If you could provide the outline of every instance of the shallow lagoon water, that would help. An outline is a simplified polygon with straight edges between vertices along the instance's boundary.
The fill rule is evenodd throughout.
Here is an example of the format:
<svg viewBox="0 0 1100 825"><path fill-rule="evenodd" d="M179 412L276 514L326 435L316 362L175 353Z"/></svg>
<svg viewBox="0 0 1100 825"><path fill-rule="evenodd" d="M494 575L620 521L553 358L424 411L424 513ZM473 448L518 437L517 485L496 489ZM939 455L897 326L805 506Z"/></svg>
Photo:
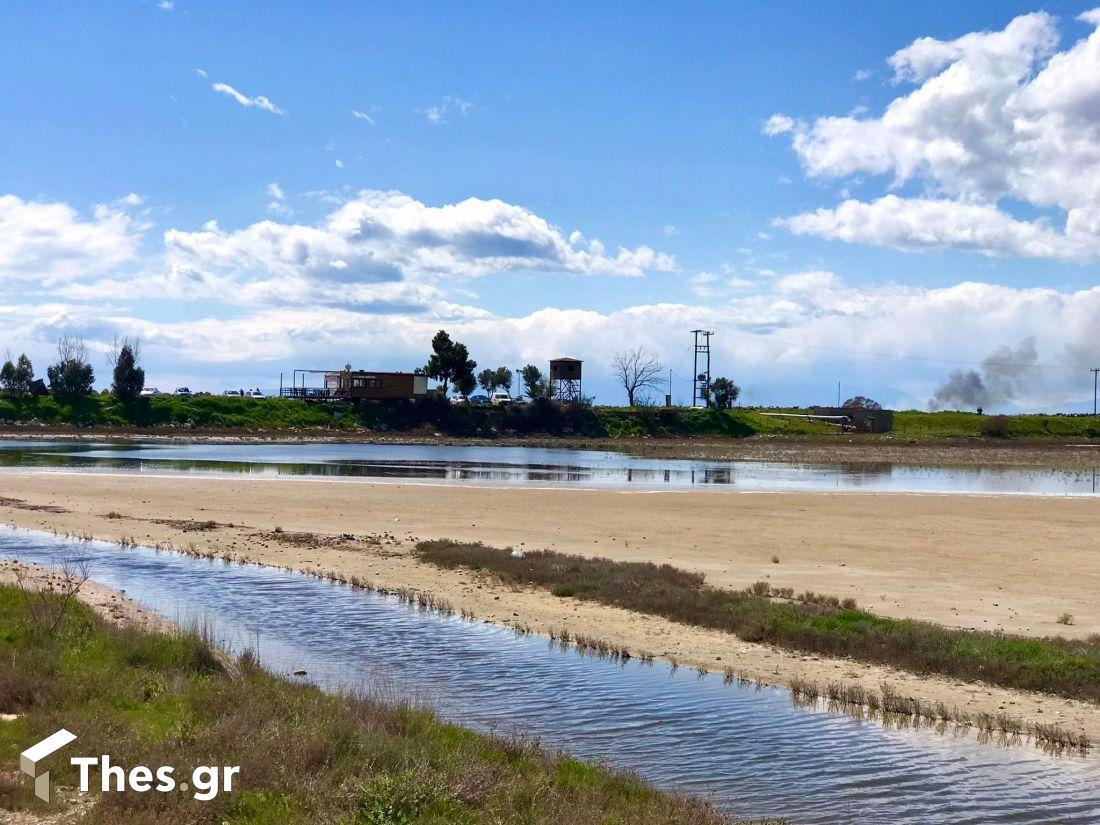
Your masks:
<svg viewBox="0 0 1100 825"><path fill-rule="evenodd" d="M109 473L209 475L239 475L258 478L303 478L508 486L529 486L661 490L706 489L718 491L819 491L1063 495L1097 495L1098 470L1062 470L1038 468L925 467L887 464L811 464L750 461L701 461L645 458L607 451L485 446L342 444L178 444L0 441L0 469Z"/></svg>
<svg viewBox="0 0 1100 825"><path fill-rule="evenodd" d="M392 599L292 572L96 542L73 543L42 533L5 528L0 529L0 557L56 565L63 550L91 557L93 577L181 622L202 621L231 649L255 648L266 665L286 673L302 667L323 688L381 688L416 697L448 718L479 730L527 735L590 760L606 759L615 767L633 770L661 787L703 795L743 816L788 816L797 823L1094 823L1100 821L1100 757L1050 756L1029 745L1006 747L979 743L974 736L941 735L927 729L892 729L827 711L795 708L787 691L769 688L747 689L725 684L720 676L633 661L621 665L558 649L541 638L519 636L504 628L421 611Z"/></svg>

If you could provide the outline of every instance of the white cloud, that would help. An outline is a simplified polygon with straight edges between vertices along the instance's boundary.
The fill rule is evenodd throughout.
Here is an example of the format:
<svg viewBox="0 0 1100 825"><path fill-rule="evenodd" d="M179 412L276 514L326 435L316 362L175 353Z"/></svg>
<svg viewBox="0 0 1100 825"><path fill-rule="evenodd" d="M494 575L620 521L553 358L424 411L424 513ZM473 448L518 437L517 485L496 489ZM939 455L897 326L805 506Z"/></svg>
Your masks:
<svg viewBox="0 0 1100 825"><path fill-rule="evenodd" d="M208 74L203 68L197 68L193 71L199 76L203 78L207 78Z"/></svg>
<svg viewBox="0 0 1100 825"><path fill-rule="evenodd" d="M795 121L791 117L780 114L773 114L766 122L763 129L764 133L769 136L774 136L791 132L795 129L796 125Z"/></svg>
<svg viewBox="0 0 1100 825"><path fill-rule="evenodd" d="M674 225L669 224L662 227L662 232L665 236L669 237L673 237L679 235L679 229Z"/></svg>
<svg viewBox="0 0 1100 825"><path fill-rule="evenodd" d="M91 219L85 221L69 204L28 202L10 194L0 196L0 286L9 286L16 283L49 286L103 273L133 259L145 226L137 223L122 209L101 205L94 208Z"/></svg>
<svg viewBox="0 0 1100 825"><path fill-rule="evenodd" d="M992 205L968 203L947 199L909 198L887 195L869 203L851 199L846 200L834 208L824 208L773 222L799 235L812 235L849 242L888 246L911 251L948 247L996 256L1087 261L1100 256L1100 234L1095 226L1080 227L1077 221L1070 221L1065 231L1058 231L1039 221L1019 221Z"/></svg>
<svg viewBox="0 0 1100 825"><path fill-rule="evenodd" d="M863 69L859 69L854 72L853 76L853 80L857 82L862 82L868 80L873 77L873 73L871 70Z"/></svg>
<svg viewBox="0 0 1100 825"><path fill-rule="evenodd" d="M373 125L376 125L376 120L369 113L354 109L351 110L353 117Z"/></svg>
<svg viewBox="0 0 1100 825"><path fill-rule="evenodd" d="M1001 31L972 33L947 42L924 36L888 59L896 83L917 85L892 101L879 116L820 117L809 125L781 113L769 118L764 131L771 136L788 134L807 174L814 178L844 178L871 175L889 176L891 189L910 183L923 184L924 193L907 199L893 195L868 203L844 202L834 210L820 210L788 219L784 224L798 231L859 242L884 244L904 248L963 248L983 253L1087 261L1100 255L1100 124L1100 28L1060 52L1054 18L1042 12L1016 17ZM1025 204L1033 211L1058 210L1059 223L1014 217L1000 205L1005 200ZM1099 10L1083 14L1081 20L1100 27Z"/></svg>
<svg viewBox="0 0 1100 825"><path fill-rule="evenodd" d="M285 203L285 194L280 186L277 182L270 182L266 189L268 196L272 198L267 207L268 212L285 218L289 217L293 214L293 210Z"/></svg>
<svg viewBox="0 0 1100 825"><path fill-rule="evenodd" d="M335 159L334 164L335 162L335 167L340 169L344 168L344 162L340 159Z"/></svg>
<svg viewBox="0 0 1100 825"><path fill-rule="evenodd" d="M165 11L171 11L175 8L173 0L161 0L157 5L158 8Z"/></svg>
<svg viewBox="0 0 1100 825"><path fill-rule="evenodd" d="M709 296L704 304L670 303L629 306L611 313L549 307L511 318L448 302L437 293L425 293L416 311L394 309L385 313L309 303L253 309L243 316L158 323L105 307L101 296L93 308L53 303L39 306L0 306L0 323L17 341L38 341L44 352L61 331L80 331L108 342L114 333L142 335L151 359L159 352L172 364L242 365L243 369L266 375L264 363L279 359L311 360L385 357L398 364L422 364L428 340L441 326L469 345L475 358L486 363L540 362L562 351L584 359L593 389L604 378L601 400L613 401L607 380L609 352L640 344L672 360L690 343L685 331L698 327L713 328L716 371L733 374L757 402L786 382L804 385L825 366L840 363L883 402L923 407L937 387L962 363L980 364L1003 345L1018 350L1021 341L1034 337L1034 363L1055 368L1035 368L1012 390L1020 406L1050 408L1092 395L1088 371L1057 368L1088 366L1095 353L1095 319L1100 311L1100 287L1072 292L1049 289L1017 289L972 281L935 289L887 285L855 287L826 270L779 275L724 300ZM700 272L698 287L716 286L721 283ZM897 389L900 372L914 388L911 393ZM393 300L413 284L382 285L395 290ZM804 390L791 394L806 402Z"/></svg>
<svg viewBox="0 0 1100 825"><path fill-rule="evenodd" d="M457 96L445 96L440 103L420 111L431 125L440 125L448 122L448 118L452 113L467 117L474 105L469 101Z"/></svg>
<svg viewBox="0 0 1100 825"><path fill-rule="evenodd" d="M644 246L609 254L598 241L566 241L560 230L527 209L497 200L468 199L456 204L431 207L400 193L366 190L334 211L319 226L289 225L266 220L235 232L225 232L214 222L198 233L172 229L165 233L167 264L180 289L191 283L201 295L223 287L222 278L265 284L263 289L278 292L272 281L345 287L354 284L450 281L512 271L523 271L638 276L649 270L671 271L676 267L673 257Z"/></svg>
<svg viewBox="0 0 1100 825"><path fill-rule="evenodd" d="M212 84L211 88L215 91L233 98L239 104L246 107L255 107L279 115L284 115L288 113L263 95L252 97L247 96L228 84L217 82Z"/></svg>

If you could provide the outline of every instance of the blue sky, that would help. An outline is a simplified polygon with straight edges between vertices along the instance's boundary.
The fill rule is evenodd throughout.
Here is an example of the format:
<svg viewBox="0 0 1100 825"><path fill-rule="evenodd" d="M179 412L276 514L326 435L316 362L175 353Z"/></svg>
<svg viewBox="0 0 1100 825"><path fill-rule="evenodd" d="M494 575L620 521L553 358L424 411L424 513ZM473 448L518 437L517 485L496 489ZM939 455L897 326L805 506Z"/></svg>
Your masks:
<svg viewBox="0 0 1100 825"><path fill-rule="evenodd" d="M1099 361L1100 198L1079 182L1100 170L1100 45L1088 40L1100 21L1087 3L1023 3L465 4L271 3L118 0L94 4L7 3L0 10L0 286L0 346L29 351L42 370L60 333L82 334L95 350L116 335L142 336L150 381L160 386L273 386L284 369L345 364L406 369L422 364L430 333L443 326L468 342L481 365L540 363L559 353L583 357L598 401L621 400L607 370L613 352L642 344L675 371L674 397L690 396L690 328L715 329L716 368L744 386L744 403L826 402L841 388L902 406L925 406L953 371L975 372L979 394L942 396L949 407L983 398L989 408L1091 409L1091 375L1081 369Z"/></svg>

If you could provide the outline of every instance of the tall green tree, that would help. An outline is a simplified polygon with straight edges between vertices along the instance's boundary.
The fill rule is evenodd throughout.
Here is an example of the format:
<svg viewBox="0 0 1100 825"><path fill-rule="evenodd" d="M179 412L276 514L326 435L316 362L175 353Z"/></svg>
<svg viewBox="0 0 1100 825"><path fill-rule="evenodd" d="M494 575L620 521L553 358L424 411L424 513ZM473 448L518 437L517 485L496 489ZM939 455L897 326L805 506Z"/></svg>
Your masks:
<svg viewBox="0 0 1100 825"><path fill-rule="evenodd" d="M510 391L513 383L513 375L512 371L502 366L495 369L485 369L477 376L478 384L490 395L495 391L500 388Z"/></svg>
<svg viewBox="0 0 1100 825"><path fill-rule="evenodd" d="M533 400L537 398L546 398L550 396L550 387L549 383L538 366L529 364L522 368L520 375L524 391L528 398Z"/></svg>
<svg viewBox="0 0 1100 825"><path fill-rule="evenodd" d="M731 408L740 394L740 387L727 377L719 377L712 380L709 393L705 394L704 398L710 406L721 410Z"/></svg>
<svg viewBox="0 0 1100 825"><path fill-rule="evenodd" d="M432 352L424 371L429 377L441 382L445 396L452 385L462 395L467 395L477 387L474 372L478 364L469 358L467 347L463 344L453 341L445 330L441 330L432 338Z"/></svg>
<svg viewBox="0 0 1100 825"><path fill-rule="evenodd" d="M26 354L21 354L14 364L10 358L0 368L0 387L12 396L22 397L29 394L34 377L34 373L32 363Z"/></svg>
<svg viewBox="0 0 1100 825"><path fill-rule="evenodd" d="M463 398L467 398L476 390L477 383L471 368L471 371L463 374L455 378L454 387L457 393Z"/></svg>
<svg viewBox="0 0 1100 825"><path fill-rule="evenodd" d="M112 392L121 402L132 402L138 398L144 386L145 374L143 369L137 363L139 350L136 344L124 339L114 360Z"/></svg>
<svg viewBox="0 0 1100 825"><path fill-rule="evenodd" d="M82 339L64 335L58 342L58 361L46 369L51 393L61 403L72 404L87 396L91 392L94 379L94 371L87 359L87 351Z"/></svg>

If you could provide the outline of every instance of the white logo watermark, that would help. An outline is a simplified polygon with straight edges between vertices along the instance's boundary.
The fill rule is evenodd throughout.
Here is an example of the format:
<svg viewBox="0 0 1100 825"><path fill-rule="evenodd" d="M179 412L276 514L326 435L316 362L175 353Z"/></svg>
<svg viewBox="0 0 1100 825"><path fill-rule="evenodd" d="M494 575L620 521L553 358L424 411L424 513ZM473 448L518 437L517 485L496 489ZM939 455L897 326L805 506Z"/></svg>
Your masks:
<svg viewBox="0 0 1100 825"><path fill-rule="evenodd" d="M46 802L50 801L49 771L39 773L39 763L55 752L69 744L78 737L65 729L61 729L50 736L22 752L20 756L20 769L35 780L35 795L40 799Z"/></svg>
<svg viewBox="0 0 1100 825"><path fill-rule="evenodd" d="M99 774L99 788L103 793L132 791L138 793L155 792L166 793L175 791L190 792L196 801L210 801L221 793L233 792L233 779L240 774L240 766L197 766L190 773L190 782L176 782L174 766L160 766L155 768L139 765L126 769L112 763L108 755L93 756L78 756L70 758L70 764L79 769L79 791L86 794L91 788L93 771ZM63 728L21 753L20 769L35 779L35 794L44 801L50 802L49 771L39 772L41 762L54 753L74 741L78 737Z"/></svg>

